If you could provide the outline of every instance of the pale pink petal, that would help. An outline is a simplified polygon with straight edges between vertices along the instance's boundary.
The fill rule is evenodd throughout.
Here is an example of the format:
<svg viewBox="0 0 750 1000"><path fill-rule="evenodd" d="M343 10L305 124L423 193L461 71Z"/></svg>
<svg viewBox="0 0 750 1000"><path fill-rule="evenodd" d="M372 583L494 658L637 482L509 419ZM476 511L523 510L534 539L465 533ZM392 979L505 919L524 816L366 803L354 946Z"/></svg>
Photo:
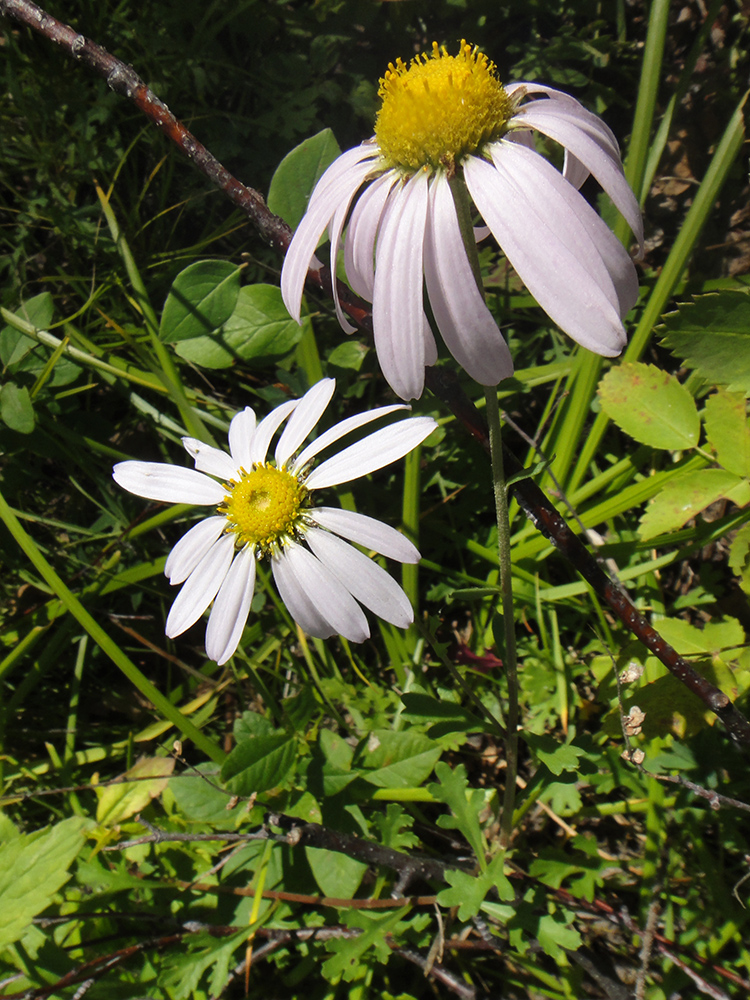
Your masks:
<svg viewBox="0 0 750 1000"><path fill-rule="evenodd" d="M221 537L206 553L184 583L171 608L166 623L165 632L171 638L181 634L198 620L216 595L230 567L235 549L234 545L235 537L232 533Z"/></svg>
<svg viewBox="0 0 750 1000"><path fill-rule="evenodd" d="M364 476L401 458L423 441L437 426L432 417L412 417L376 431L323 462L311 472L306 481L307 488L311 490L337 485Z"/></svg>
<svg viewBox="0 0 750 1000"><path fill-rule="evenodd" d="M375 344L380 365L386 379L397 394L406 400L421 396L424 384L425 350L423 295L423 246L428 194L428 179L425 171L420 171L402 185L394 189L389 211L381 227L377 242L373 305L373 323Z"/></svg>
<svg viewBox="0 0 750 1000"><path fill-rule="evenodd" d="M411 409L405 404L392 404L360 413L340 421L324 432L308 445L291 464L290 471L296 475L318 453L342 437L356 429L385 415L400 410Z"/></svg>
<svg viewBox="0 0 750 1000"><path fill-rule="evenodd" d="M219 478L224 482L237 477L238 471L237 465L228 454L197 439L183 436L182 442L185 449L194 460L196 469L200 472L208 473Z"/></svg>
<svg viewBox="0 0 750 1000"><path fill-rule="evenodd" d="M613 156L610 150L602 145L602 134L586 127L589 121L576 111L553 107L552 101L537 101L524 107L518 114L523 121L564 146L591 172L626 220L639 244L643 243L643 226L641 214L637 201L624 175L618 155Z"/></svg>
<svg viewBox="0 0 750 1000"><path fill-rule="evenodd" d="M552 101L557 102L558 106L576 110L580 114L590 119L597 129L601 132L617 155L619 155L619 147L615 135L602 119L584 107L577 99L562 91L536 82L519 82L505 87L507 94L512 95L522 90L526 96L540 94ZM533 98L526 104L521 104L520 110L538 101ZM511 126L515 120L511 118Z"/></svg>
<svg viewBox="0 0 750 1000"><path fill-rule="evenodd" d="M261 464L266 461L267 453L271 440L282 423L294 410L300 401L295 399L284 402L271 411L258 425L250 445L249 456L251 464Z"/></svg>
<svg viewBox="0 0 750 1000"><path fill-rule="evenodd" d="M319 507L309 511L309 520L347 539L386 556L404 563L417 563L420 558L420 553L410 540L393 528L375 519L359 513L337 508Z"/></svg>
<svg viewBox="0 0 750 1000"><path fill-rule="evenodd" d="M513 374L513 363L507 346L477 284L462 238L450 185L444 175L438 175L431 185L424 260L426 288L437 326L450 352L462 368L481 385L494 385Z"/></svg>
<svg viewBox="0 0 750 1000"><path fill-rule="evenodd" d="M137 461L127 461L114 465L113 478L121 487L137 495L148 499L171 503L182 503L194 505L214 505L220 503L226 493L219 483L198 471L168 464Z"/></svg>
<svg viewBox="0 0 750 1000"><path fill-rule="evenodd" d="M330 265L331 275L335 277L337 273L337 260L341 242L341 236L349 211L351 198L343 197L335 212L329 226L330 252ZM356 192L372 169L371 161L365 161L352 166L347 177L347 184L351 184L350 191L354 186L359 176L359 182L352 195ZM351 333L356 329L347 319L341 307L337 283L334 279L332 286L334 306L337 318L344 332Z"/></svg>
<svg viewBox="0 0 750 1000"><path fill-rule="evenodd" d="M372 303L374 287L375 261L375 246L377 236L385 210L386 203L393 186L398 181L398 175L394 170L390 170L367 186L356 202L352 210L345 241L345 268L348 280L354 292Z"/></svg>
<svg viewBox="0 0 750 1000"><path fill-rule="evenodd" d="M248 616L254 592L256 571L256 561L253 547L247 545L236 556L219 590L210 613L205 642L207 656L221 665L234 654L241 638Z"/></svg>
<svg viewBox="0 0 750 1000"><path fill-rule="evenodd" d="M542 308L574 340L604 356L616 356L625 345L626 339L618 311L610 300L611 281L605 291L569 245L566 227L572 224L568 207L543 220L526 198L519 198L519 190L512 173L503 166L505 154L492 165L475 157L468 157L464 164L464 176L472 198L516 272ZM523 147L509 144L508 149L518 154L527 154L530 164L542 159Z"/></svg>
<svg viewBox="0 0 750 1000"><path fill-rule="evenodd" d="M336 576L346 589L355 598L379 617L401 628L407 628L415 620L412 606L404 591L388 573L362 553L335 535L321 530L310 528L304 536L314 554L327 569Z"/></svg>
<svg viewBox="0 0 750 1000"><path fill-rule="evenodd" d="M275 459L278 467L285 467L291 458L319 421L331 399L336 385L335 379L325 378L311 387L299 401L278 442L275 452Z"/></svg>
<svg viewBox="0 0 750 1000"><path fill-rule="evenodd" d="M230 424L228 438L231 455L237 466L249 472L252 464L251 457L251 445L255 431L256 423L256 415L250 407L246 407L234 416Z"/></svg>
<svg viewBox="0 0 750 1000"><path fill-rule="evenodd" d="M176 585L184 582L218 538L227 525L227 519L221 515L203 519L191 528L175 545L167 558L164 571L171 585Z"/></svg>
<svg viewBox="0 0 750 1000"><path fill-rule="evenodd" d="M289 557L292 551L301 548L299 545L294 544L286 546L272 557L272 570L277 589L292 618L297 622L305 633L320 638L326 638L336 634L336 630L323 615L296 573L294 559Z"/></svg>

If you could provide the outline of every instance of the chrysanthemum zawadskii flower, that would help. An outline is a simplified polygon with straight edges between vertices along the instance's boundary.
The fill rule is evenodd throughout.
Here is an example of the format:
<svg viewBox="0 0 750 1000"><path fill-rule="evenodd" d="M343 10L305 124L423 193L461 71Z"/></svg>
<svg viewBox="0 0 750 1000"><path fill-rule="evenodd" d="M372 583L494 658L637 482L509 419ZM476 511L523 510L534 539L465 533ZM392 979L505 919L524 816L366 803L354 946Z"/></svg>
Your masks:
<svg viewBox="0 0 750 1000"><path fill-rule="evenodd" d="M171 584L184 584L168 613L166 635L175 638L196 622L213 601L206 634L206 654L220 664L231 658L240 641L254 594L257 558L269 556L276 586L291 615L306 633L323 638L338 634L359 643L371 634L361 604L383 619L405 629L413 621L413 611L407 596L389 574L349 542L354 542L399 562L416 563L420 557L417 548L394 528L365 515L333 507L313 505L315 491L357 479L400 459L424 440L437 425L431 417L411 417L383 427L311 468L315 456L344 436L378 418L409 407L388 405L342 420L302 448L330 401L336 381L324 378L300 399L282 403L258 424L251 407L235 415L229 427L229 454L187 436L182 443L195 462L195 470L162 463L127 461L115 465L112 478L124 489L151 500L213 507L215 512L192 527L173 548L164 567ZM272 438L286 420L272 459L268 455Z"/></svg>
<svg viewBox="0 0 750 1000"><path fill-rule="evenodd" d="M341 155L320 178L286 255L281 280L282 295L289 312L299 321L304 283L309 266L320 267L314 251L327 228L331 246L331 269L334 274L343 234L345 270L353 291L372 303L375 344L382 371L396 393L406 400L422 395L425 368L437 360L436 344L424 308L425 291L436 326L453 357L478 383L491 386L513 373L509 350L486 304L467 253L451 185L464 184L475 208L523 282L549 317L577 342L603 356L616 356L627 342L622 320L637 298L637 275L630 255L580 193L581 185L591 173L624 217L640 245L643 237L640 209L623 173L618 145L608 126L571 96L537 83L500 84L493 63L464 41L456 57L434 44L431 56L391 64L380 84L381 105L373 138ZM563 145L565 154L562 173L534 149L534 131ZM337 318L347 333L353 330L336 299Z"/></svg>

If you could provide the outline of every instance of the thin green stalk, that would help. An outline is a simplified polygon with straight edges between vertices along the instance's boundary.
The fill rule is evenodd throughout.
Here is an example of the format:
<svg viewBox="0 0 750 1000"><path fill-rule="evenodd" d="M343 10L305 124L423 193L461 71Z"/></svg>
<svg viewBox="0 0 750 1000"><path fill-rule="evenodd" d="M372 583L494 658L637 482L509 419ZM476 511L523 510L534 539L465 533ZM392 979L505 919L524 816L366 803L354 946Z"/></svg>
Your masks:
<svg viewBox="0 0 750 1000"><path fill-rule="evenodd" d="M47 561L32 539L25 531L0 492L0 517L19 546L68 611L80 624L102 650L155 708L214 762L221 764L226 756L221 748L202 732L148 680L101 627L64 583Z"/></svg>
<svg viewBox="0 0 750 1000"><path fill-rule="evenodd" d="M513 596L511 570L511 547L507 492L503 462L500 417L496 389L492 387L485 387L486 411L490 442L493 486L497 526L504 634L504 644L503 663L508 689L505 744L506 762L505 786L501 819L500 842L503 849L507 848L512 834L518 764L518 685Z"/></svg>

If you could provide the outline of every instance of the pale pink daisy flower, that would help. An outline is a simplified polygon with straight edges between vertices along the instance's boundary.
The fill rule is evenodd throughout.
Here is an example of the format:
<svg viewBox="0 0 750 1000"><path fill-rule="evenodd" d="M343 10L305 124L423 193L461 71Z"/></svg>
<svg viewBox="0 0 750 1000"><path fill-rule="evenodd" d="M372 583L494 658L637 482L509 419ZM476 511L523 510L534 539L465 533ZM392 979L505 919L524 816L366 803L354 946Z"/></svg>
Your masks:
<svg viewBox="0 0 750 1000"><path fill-rule="evenodd" d="M290 245L282 270L281 291L288 310L299 323L303 290L308 268L321 268L314 251L328 229L331 271L334 275L343 235L345 272L353 291L372 303L375 344L382 371L395 392L405 400L422 395L425 368L437 360L436 343L424 309L425 292L438 330L455 360L480 384L493 385L514 372L509 350L484 300L466 249L457 204L471 205L455 184L461 185L526 287L551 319L578 343L605 357L619 354L627 342L622 319L637 299L637 272L627 251L578 190L591 173L624 217L640 245L643 239L640 209L624 175L617 142L606 124L569 95L534 82L501 85L488 58L463 41L458 56L450 56L435 43L431 57L417 57L408 68L400 59L381 80L381 105L373 138L341 155L320 178ZM562 173L534 149L534 131L557 141L565 150ZM334 294L337 317L346 333L353 330ZM481 239L488 233L483 226L474 234ZM471 232L467 210L463 232Z"/></svg>
<svg viewBox="0 0 750 1000"><path fill-rule="evenodd" d="M396 529L363 514L328 506L312 507L314 492L365 476L405 456L431 433L437 424L431 417L411 417L381 428L312 467L313 459L339 439L366 424L407 407L403 405L384 406L340 421L303 447L331 399L336 380L324 378L299 399L283 403L257 424L255 412L248 406L231 420L228 453L186 436L182 443L195 462L195 470L167 464L127 460L114 466L113 477L122 488L146 499L211 507L215 511L192 527L173 548L164 567L171 584L183 584L166 621L166 635L175 638L196 622L213 601L206 634L206 654L221 665L233 655L240 641L254 595L257 558L268 555L277 588L292 617L307 634L323 638L337 634L361 643L371 634L361 604L384 620L404 629L413 621L413 610L405 593L385 570L348 542L352 542L404 563L416 563L420 557L417 548ZM268 455L271 440L286 420L271 460Z"/></svg>

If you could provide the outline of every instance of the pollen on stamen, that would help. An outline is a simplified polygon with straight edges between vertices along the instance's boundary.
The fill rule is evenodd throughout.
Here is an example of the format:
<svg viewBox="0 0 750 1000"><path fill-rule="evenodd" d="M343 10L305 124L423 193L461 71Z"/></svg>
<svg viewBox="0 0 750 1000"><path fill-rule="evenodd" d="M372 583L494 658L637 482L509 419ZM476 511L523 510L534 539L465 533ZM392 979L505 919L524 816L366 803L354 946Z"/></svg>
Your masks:
<svg viewBox="0 0 750 1000"><path fill-rule="evenodd" d="M261 554L287 538L293 538L299 531L302 521L302 511L305 506L308 493L300 479L284 470L270 465L259 465L248 473L243 469L239 481L230 480L227 486L227 494L217 510L228 519L227 530L235 532L238 547L249 544L259 547Z"/></svg>

